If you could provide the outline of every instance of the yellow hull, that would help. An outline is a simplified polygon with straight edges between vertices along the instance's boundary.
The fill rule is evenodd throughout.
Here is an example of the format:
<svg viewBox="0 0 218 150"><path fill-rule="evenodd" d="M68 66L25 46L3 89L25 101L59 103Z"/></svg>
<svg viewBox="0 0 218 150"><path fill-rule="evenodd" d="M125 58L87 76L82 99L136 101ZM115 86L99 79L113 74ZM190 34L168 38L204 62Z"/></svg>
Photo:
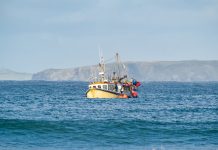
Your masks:
<svg viewBox="0 0 218 150"><path fill-rule="evenodd" d="M87 98L121 98L120 95L120 94L113 92L108 91L99 89L89 89L86 93Z"/></svg>

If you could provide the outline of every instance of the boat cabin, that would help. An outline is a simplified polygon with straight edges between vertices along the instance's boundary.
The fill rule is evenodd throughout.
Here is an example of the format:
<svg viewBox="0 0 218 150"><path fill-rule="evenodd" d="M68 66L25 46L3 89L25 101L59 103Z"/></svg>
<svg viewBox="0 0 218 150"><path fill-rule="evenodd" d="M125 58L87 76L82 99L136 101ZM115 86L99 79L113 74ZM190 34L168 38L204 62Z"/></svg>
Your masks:
<svg viewBox="0 0 218 150"><path fill-rule="evenodd" d="M120 92L127 94L130 94L130 86L126 85L118 84L117 85L114 83L101 83L95 82L97 83L93 83L89 85L89 89L100 89L109 91L121 93Z"/></svg>
<svg viewBox="0 0 218 150"><path fill-rule="evenodd" d="M96 83L89 85L89 89L99 89L113 91L115 90L115 84L111 83Z"/></svg>

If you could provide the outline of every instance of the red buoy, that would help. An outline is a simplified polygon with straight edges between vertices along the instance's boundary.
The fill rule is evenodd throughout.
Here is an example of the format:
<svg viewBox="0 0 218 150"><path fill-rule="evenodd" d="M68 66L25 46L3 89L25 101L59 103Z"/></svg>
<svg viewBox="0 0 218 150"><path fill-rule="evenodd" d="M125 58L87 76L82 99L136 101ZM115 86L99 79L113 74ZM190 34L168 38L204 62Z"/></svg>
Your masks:
<svg viewBox="0 0 218 150"><path fill-rule="evenodd" d="M139 83L138 81L135 86L138 87L141 85L140 81Z"/></svg>
<svg viewBox="0 0 218 150"><path fill-rule="evenodd" d="M133 98L137 98L138 97L138 93L137 92L132 90L131 93Z"/></svg>

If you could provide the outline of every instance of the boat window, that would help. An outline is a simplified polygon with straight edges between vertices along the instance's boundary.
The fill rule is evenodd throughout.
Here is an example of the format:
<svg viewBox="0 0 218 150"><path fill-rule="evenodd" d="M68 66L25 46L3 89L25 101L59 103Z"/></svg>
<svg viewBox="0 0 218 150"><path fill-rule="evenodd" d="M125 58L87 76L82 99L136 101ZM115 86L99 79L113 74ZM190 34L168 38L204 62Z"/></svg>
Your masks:
<svg viewBox="0 0 218 150"><path fill-rule="evenodd" d="M96 86L93 86L93 88L96 88Z"/></svg>
<svg viewBox="0 0 218 150"><path fill-rule="evenodd" d="M103 89L107 90L107 85L103 85Z"/></svg>
<svg viewBox="0 0 218 150"><path fill-rule="evenodd" d="M101 85L98 85L98 88L101 89Z"/></svg>
<svg viewBox="0 0 218 150"><path fill-rule="evenodd" d="M112 85L108 85L108 90L113 91L115 88L115 86L111 84Z"/></svg>
<svg viewBox="0 0 218 150"><path fill-rule="evenodd" d="M124 91L130 91L130 87L128 86L124 86Z"/></svg>

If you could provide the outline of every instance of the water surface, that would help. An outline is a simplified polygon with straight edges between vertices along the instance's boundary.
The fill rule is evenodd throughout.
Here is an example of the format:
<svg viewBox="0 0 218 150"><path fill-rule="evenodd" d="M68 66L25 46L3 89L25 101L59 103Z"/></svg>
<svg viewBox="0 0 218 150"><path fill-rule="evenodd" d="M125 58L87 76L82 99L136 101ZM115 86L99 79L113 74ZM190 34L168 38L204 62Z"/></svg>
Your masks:
<svg viewBox="0 0 218 150"><path fill-rule="evenodd" d="M63 149L65 150L72 149L132 149L137 150L162 149L209 149L213 150L218 149L218 82L198 83L157 82L143 83L139 91L139 98L135 99L89 99L85 98L85 92L89 83L83 82L53 82L31 81L0 81L0 149L12 150L15 149L29 149L33 150L38 149Z"/></svg>

